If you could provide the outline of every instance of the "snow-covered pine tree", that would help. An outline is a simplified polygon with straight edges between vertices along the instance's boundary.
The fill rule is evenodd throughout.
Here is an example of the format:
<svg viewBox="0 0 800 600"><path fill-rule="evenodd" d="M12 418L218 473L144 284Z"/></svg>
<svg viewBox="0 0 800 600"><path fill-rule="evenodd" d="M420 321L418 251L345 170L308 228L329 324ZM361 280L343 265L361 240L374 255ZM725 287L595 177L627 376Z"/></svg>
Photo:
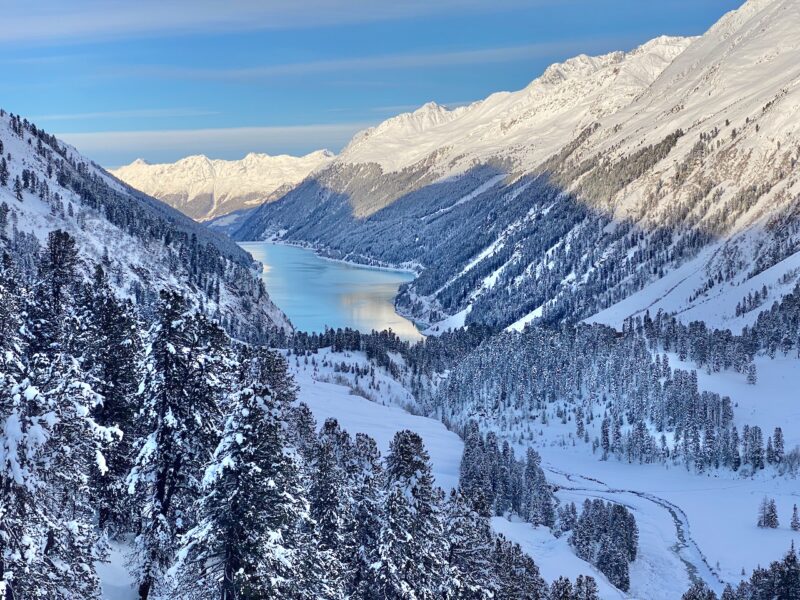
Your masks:
<svg viewBox="0 0 800 600"><path fill-rule="evenodd" d="M551 583L548 600L573 600L574 596L574 590L571 582L566 576L560 576Z"/></svg>
<svg viewBox="0 0 800 600"><path fill-rule="evenodd" d="M38 561L25 561L26 556L37 558L36 542L44 537L46 517L36 495L38 481L30 450L39 450L35 444L27 453L22 451L28 443L27 435L36 422L30 420L29 405L25 396L26 369L23 363L23 341L20 333L23 328L22 311L24 291L19 281L19 276L8 254L4 252L0 267L0 429L3 433L3 443L0 452L0 542L0 591L22 596L34 582L26 578L38 569ZM35 391L31 390L30 395L35 396Z"/></svg>
<svg viewBox="0 0 800 600"><path fill-rule="evenodd" d="M232 394L226 403L228 413L222 436L203 478L203 494L197 506L197 523L184 537L172 575L181 598L220 599L297 598L296 593L306 583L299 568L301 546L309 542L303 531L309 528L308 506L294 460L286 451L282 426L283 411L267 387L257 382L243 382L244 388Z"/></svg>
<svg viewBox="0 0 800 600"><path fill-rule="evenodd" d="M549 597L547 585L541 576L538 568L534 561L520 549L517 545L498 535L495 541L495 550L493 554L496 576L499 587L495 598L506 600L545 600Z"/></svg>
<svg viewBox="0 0 800 600"><path fill-rule="evenodd" d="M610 582L616 587L623 591L628 591L630 585L628 561L621 548L617 546L609 535L604 535L600 542L597 554L597 566L600 571L607 576Z"/></svg>
<svg viewBox="0 0 800 600"><path fill-rule="evenodd" d="M313 460L317 442L316 421L308 405L304 403L300 403L297 407L290 411L287 422L288 428L289 441L304 461L310 464Z"/></svg>
<svg viewBox="0 0 800 600"><path fill-rule="evenodd" d="M702 581L696 581L687 592L683 594L681 600L716 600L716 594Z"/></svg>
<svg viewBox="0 0 800 600"><path fill-rule="evenodd" d="M622 550L628 562L632 562L636 560L638 549L638 528L633 514L625 507L619 504L612 504L610 512L608 528L615 541L615 545Z"/></svg>
<svg viewBox="0 0 800 600"><path fill-rule="evenodd" d="M529 448L527 452L524 475L524 483L523 502L524 518L529 522L535 525L543 525L551 528L555 526L555 511L552 491L546 480L544 473L541 467L541 458L535 450Z"/></svg>
<svg viewBox="0 0 800 600"><path fill-rule="evenodd" d="M774 499L770 499L768 504L767 515L766 521L767 527L775 529L779 527L779 520L777 507Z"/></svg>
<svg viewBox="0 0 800 600"><path fill-rule="evenodd" d="M779 521L776 503L774 499L764 497L760 503L757 525L761 528L777 528L779 525Z"/></svg>
<svg viewBox="0 0 800 600"><path fill-rule="evenodd" d="M177 537L192 525L194 502L198 495L202 471L218 442L220 395L230 371L226 335L203 316L191 312L185 298L174 292L163 290L158 308L158 321L152 333L140 395L141 407L138 418L142 424L143 435L138 444L138 453L128 479L129 489L139 510L138 533L131 558L132 571L139 584L139 597L145 600L173 559Z"/></svg>
<svg viewBox="0 0 800 600"><path fill-rule="evenodd" d="M99 583L94 566L99 557L98 537L93 524L94 512L89 502L88 485L89 472L95 464L103 465L102 445L113 433L96 424L89 415L99 398L88 384L78 360L66 351L79 326L71 301L73 272L72 254L62 261L57 249L74 247L69 236L58 234L50 237L35 297L29 295L8 257L4 257L0 277L0 395L0 430L4 439L0 452L0 584L7 598L93 597L99 594ZM47 331L49 344L44 346L36 335L37 331ZM64 282L57 293L53 293L58 281Z"/></svg>
<svg viewBox="0 0 800 600"><path fill-rule="evenodd" d="M346 474L337 460L337 451L334 439L329 437L321 439L317 446L311 470L311 481L309 497L312 518L315 525L315 542L324 561L327 578L336 595L343 597L347 579L355 565L351 564L356 555L354 536L355 525L352 515L352 502Z"/></svg>
<svg viewBox="0 0 800 600"><path fill-rule="evenodd" d="M457 600L479 600L492 598L497 587L492 556L494 549L494 540L488 520L480 515L470 506L468 498L455 489L451 494L445 507L445 521L446 525L444 533L447 546L447 561L449 568L443 596L448 599Z"/></svg>
<svg viewBox="0 0 800 600"><path fill-rule="evenodd" d="M382 508L383 469L377 445L374 439L362 433L357 433L355 439L355 461L357 468L352 478L355 532L353 537L355 548L355 564L351 565L352 571L349 575L347 591L355 598L366 599L372 598L377 589L376 570L372 567L378 562L378 547L381 530Z"/></svg>
<svg viewBox="0 0 800 600"><path fill-rule="evenodd" d="M33 290L33 301L30 306L29 316L31 335L29 341L29 353L34 357L40 357L44 360L61 352L73 349L74 338L77 333L75 315L70 302L78 281L77 267L79 259L75 241L69 234L60 230L49 232L47 244L38 261L38 277Z"/></svg>
<svg viewBox="0 0 800 600"><path fill-rule="evenodd" d="M387 489L384 513L384 521L379 538L379 561L377 567L378 588L382 598L389 600L412 597L422 600L437 598L444 584L446 572L444 539L442 533L441 511L442 491L434 487L429 456L419 435L406 429L395 433L386 462L386 481Z"/></svg>
<svg viewBox="0 0 800 600"><path fill-rule="evenodd" d="M131 301L119 301L111 289L105 271L97 265L92 283L84 286L81 303L86 317L86 329L83 334L82 347L83 365L91 378L93 387L103 400L94 408L93 416L100 425L119 429L123 434L104 450L107 469L106 473L93 472L92 489L100 527L120 531L130 530L130 517L132 509L125 479L132 466L133 441L138 434L134 418L139 370L141 361L139 327Z"/></svg>
<svg viewBox="0 0 800 600"><path fill-rule="evenodd" d="M592 576L579 575L576 579L573 596L573 600L599 600L599 591L595 580Z"/></svg>
<svg viewBox="0 0 800 600"><path fill-rule="evenodd" d="M470 421L465 425L464 438L464 451L461 459L459 484L463 494L469 498L477 511L484 516L489 516L492 508L490 466L486 464L485 455L485 444L476 421Z"/></svg>
<svg viewBox="0 0 800 600"><path fill-rule="evenodd" d="M782 463L785 457L785 445L783 433L781 427L776 427L773 434L773 442L774 462L779 465Z"/></svg>

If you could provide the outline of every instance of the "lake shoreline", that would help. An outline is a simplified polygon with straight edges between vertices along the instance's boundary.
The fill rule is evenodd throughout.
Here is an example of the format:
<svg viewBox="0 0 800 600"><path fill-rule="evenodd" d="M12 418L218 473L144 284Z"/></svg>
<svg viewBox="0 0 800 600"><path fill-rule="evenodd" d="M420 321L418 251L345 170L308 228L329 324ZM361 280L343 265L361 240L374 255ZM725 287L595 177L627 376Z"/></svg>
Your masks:
<svg viewBox="0 0 800 600"><path fill-rule="evenodd" d="M346 258L340 258L329 256L325 254L326 248L315 245L309 242L304 242L285 240L277 237L273 237L264 240L242 241L236 243L268 243L278 245L282 245L309 250L314 252L316 256L322 259L354 266L379 270L411 274L418 277L423 269L422 265L413 265L403 266L376 260L377 259L369 259L371 262L354 260Z"/></svg>

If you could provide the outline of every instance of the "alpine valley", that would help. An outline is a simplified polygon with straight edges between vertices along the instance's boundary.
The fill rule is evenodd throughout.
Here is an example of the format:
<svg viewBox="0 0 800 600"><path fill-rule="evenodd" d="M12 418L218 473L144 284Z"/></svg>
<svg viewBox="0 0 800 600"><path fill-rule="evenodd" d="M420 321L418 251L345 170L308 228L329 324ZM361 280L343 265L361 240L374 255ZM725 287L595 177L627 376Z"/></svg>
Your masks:
<svg viewBox="0 0 800 600"><path fill-rule="evenodd" d="M527 87L452 109L431 103L358 133L338 155L321 150L301 157L250 154L238 162L192 156L170 164L135 163L110 172L22 116L0 110L0 600L207 600L797 600L800 596L800 516L797 505L800 450L800 4L795 0L749 0L697 38L659 37L628 52L577 57L549 67ZM335 328L300 332L271 298L259 265L237 242L292 244L353 265L410 270L415 278L399 287L394 307L424 330L421 342L402 339L393 332Z"/></svg>

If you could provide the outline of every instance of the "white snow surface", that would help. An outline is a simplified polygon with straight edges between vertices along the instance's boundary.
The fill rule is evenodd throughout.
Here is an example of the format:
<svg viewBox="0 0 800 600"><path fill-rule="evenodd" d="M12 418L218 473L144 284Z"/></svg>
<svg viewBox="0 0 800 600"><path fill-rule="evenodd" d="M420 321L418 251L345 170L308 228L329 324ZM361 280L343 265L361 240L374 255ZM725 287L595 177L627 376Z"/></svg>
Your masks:
<svg viewBox="0 0 800 600"><path fill-rule="evenodd" d="M502 518L493 518L493 529L515 542L534 558L547 582L565 574L573 579L580 573L595 577L603 599L675 600L689 587L692 577L700 577L719 592L725 582L738 583L742 573L781 557L791 543L800 544L800 534L788 528L792 505L797 502L797 480L781 478L769 469L751 478L722 470L697 475L680 466L642 465L610 460L601 462L589 444L574 440L574 424L551 419L546 426L533 424L533 439L522 442L519 437L500 430L497 435L510 441L520 454L530 443L541 455L549 482L556 485L559 502L576 502L579 508L584 499L600 498L626 505L634 514L640 531L639 558L630 566L631 590L626 595L612 586L598 570L573 555L565 537L556 538L548 529ZM306 361L304 356L288 356L288 365L299 387L298 401L308 403L320 426L326 418L335 418L351 435L361 431L375 438L383 455L387 453L391 439L398 430L409 429L420 434L428 450L437 484L448 490L458 485L463 442L435 419L410 414L416 404L408 391L382 369L376 369L375 388L350 373L336 373L332 364L367 365L364 353L323 350ZM794 399L794 390L800 389L800 359L793 357L757 358L759 382L748 386L743 375L731 372L713 373L698 372L699 388L732 396L737 424L759 424L767 435L777 423L783 427L787 450L800 443L800 409ZM123 567L122 548L112 546L111 564L99 566L105 600L133 600L129 579ZM777 530L759 529L755 525L758 507L764 495L776 499L781 525ZM672 368L692 368L671 355ZM600 420L587 427L593 438Z"/></svg>
<svg viewBox="0 0 800 600"><path fill-rule="evenodd" d="M129 573L126 567L126 555L130 550L129 546L122 543L111 541L109 545L109 555L107 561L95 565L101 584L102 600L136 600L138 595L134 580Z"/></svg>
<svg viewBox="0 0 800 600"><path fill-rule="evenodd" d="M789 521L798 483L768 469L752 477L721 470L698 475L682 466L642 465L613 460L601 461L589 445L574 439L574 422L563 425L554 417L546 425L532 424L532 438L522 441L518 432L495 430L501 439L508 439L520 454L530 445L541 454L548 480L557 487L557 498L562 502L576 502L579 508L585 498L599 498L626 505L635 515L640 533L639 557L630 567L631 589L626 595L613 587L601 573L572 554L565 535L558 539L545 528L495 517L493 528L522 546L534 559L548 582L561 575L589 574L598 581L603 599L673 600L680 597L694 578L701 578L720 593L725 583L737 583L745 572L780 558L793 542L800 545L800 533L790 531ZM315 356L314 363L305 364L304 357L289 357L289 365L300 387L300 400L308 403L319 422L333 416L351 433L360 431L375 437L384 454L395 431L406 428L419 432L429 449L437 482L447 488L457 484L462 441L435 420L409 414L399 407L415 407L409 393L385 372L377 372L378 389L364 390L355 384L352 374L333 373L332 363L366 364L362 353L331 353L326 349ZM787 451L800 443L800 406L794 400L794 390L800 389L800 359L793 356L775 358L757 357L758 384L748 386L744 375L732 372L710 373L698 371L699 388L731 396L737 425L760 425L767 436L777 424L783 428ZM781 525L777 530L756 528L757 507L765 495L776 499ZM695 368L669 354L672 368ZM587 427L591 439L598 433L600 418ZM372 402L357 394L372 397Z"/></svg>
<svg viewBox="0 0 800 600"><path fill-rule="evenodd" d="M466 167L475 157L479 160L515 152L524 147L529 162L539 162L554 152L575 132L628 104L650 84L672 60L691 43L689 38L660 37L630 52L615 52L597 57L582 55L551 67L524 89L516 92L500 92L466 106L450 110L431 101L412 113L401 114L356 135L336 160L345 163L378 163L386 171L398 171L439 151L437 159L443 163L457 156L463 156L458 163Z"/></svg>
<svg viewBox="0 0 800 600"><path fill-rule="evenodd" d="M567 536L556 538L548 528L501 517L493 517L491 521L492 529L513 542L519 544L524 552L534 558L542 576L546 581L551 582L561 576L568 576L573 582L578 575L590 575L595 578L600 596L605 600L616 600L628 597L608 582L607 578L594 567L576 556L567 542Z"/></svg>

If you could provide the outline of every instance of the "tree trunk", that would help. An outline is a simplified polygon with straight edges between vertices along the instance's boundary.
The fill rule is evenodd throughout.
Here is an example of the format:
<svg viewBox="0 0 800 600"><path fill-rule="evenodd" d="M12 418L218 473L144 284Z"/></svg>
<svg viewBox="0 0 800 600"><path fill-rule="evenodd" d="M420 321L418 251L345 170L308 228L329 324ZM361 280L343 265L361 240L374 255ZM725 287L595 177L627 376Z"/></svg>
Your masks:
<svg viewBox="0 0 800 600"><path fill-rule="evenodd" d="M138 592L139 600L147 600L150 592L152 583L150 579L148 578L139 585Z"/></svg>

